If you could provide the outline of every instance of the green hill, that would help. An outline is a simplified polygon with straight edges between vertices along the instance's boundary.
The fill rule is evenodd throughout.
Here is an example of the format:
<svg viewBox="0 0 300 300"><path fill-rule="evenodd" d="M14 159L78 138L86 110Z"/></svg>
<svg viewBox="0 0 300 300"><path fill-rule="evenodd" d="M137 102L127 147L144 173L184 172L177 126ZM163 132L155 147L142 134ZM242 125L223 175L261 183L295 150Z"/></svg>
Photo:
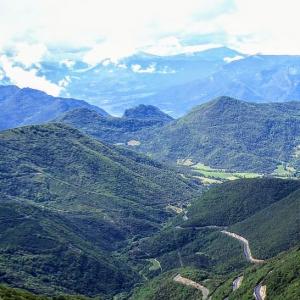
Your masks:
<svg viewBox="0 0 300 300"><path fill-rule="evenodd" d="M300 191L299 189L282 199L260 211L243 221L231 227L232 231L237 232L251 241L251 244L254 254L259 257L271 257L277 254L281 251L289 249L300 241Z"/></svg>
<svg viewBox="0 0 300 300"><path fill-rule="evenodd" d="M67 124L84 132L102 141L105 141L111 143L117 143L126 144L131 140L140 140L141 130L151 130L154 128L160 127L172 121L172 118L155 107L153 106L140 105L139 106L125 111L123 117L107 117L87 108L80 108L69 112L55 120L58 122Z"/></svg>
<svg viewBox="0 0 300 300"><path fill-rule="evenodd" d="M158 122L163 123L167 123L173 120L173 118L168 115L160 110L160 109L154 106L150 105L145 105L141 104L133 108L125 110L123 117L125 118L151 120L155 120Z"/></svg>
<svg viewBox="0 0 300 300"><path fill-rule="evenodd" d="M259 104L245 102L227 97L221 97L212 101L194 108L190 113L158 130L146 134L141 142L140 150L148 153L159 159L175 162L184 159L190 159L195 163L199 162L211 167L219 169L226 169L238 171L250 171L272 173L280 165L287 166L291 165L299 166L298 146L300 142L300 104L295 102Z"/></svg>
<svg viewBox="0 0 300 300"><path fill-rule="evenodd" d="M183 276L197 282L204 282L210 291L210 296L212 300L249 300L253 299L253 294L254 288L260 284L266 287L266 291L267 299L278 300L286 299L291 300L298 300L300 296L300 281L299 277L300 267L300 249L297 247L268 260L262 265L248 267L242 271L234 274L225 279L221 277L213 276L209 279L205 279L212 274L205 274L205 272L191 268L174 269L159 276L149 281L135 290L130 300L162 300L202 299L202 293L193 287L188 287L174 282L173 279L179 272ZM239 276L243 276L241 284L239 288L233 291L233 282Z"/></svg>
<svg viewBox="0 0 300 300"><path fill-rule="evenodd" d="M198 227L210 225L229 226L228 230L234 232L243 236L250 241L253 253L260 258L271 257L297 244L300 240L300 180L286 180L271 178L263 178L261 179L247 179L228 182L217 187L211 189L192 204L187 213L188 219L182 226L185 227Z"/></svg>
<svg viewBox="0 0 300 300"><path fill-rule="evenodd" d="M234 181L230 181L210 189L192 204L188 211L188 216L189 220L185 222L185 227L192 226L206 226L211 225L224 226L228 226L244 220L249 217L255 214L261 210L268 207L272 204L284 198L293 192L300 188L300 181L296 180L285 180L273 178L263 178L261 179L242 179Z"/></svg>
<svg viewBox="0 0 300 300"><path fill-rule="evenodd" d="M162 165L136 153L100 143L65 125L57 124L31 126L0 132L0 203L1 207L0 280L9 284L39 292L51 294L58 292L83 294L91 296L100 294L109 295L128 290L140 277L126 261L125 256L119 252L132 240L145 236L158 230L171 215L167 208L169 204L182 205L196 195L199 189Z"/></svg>
<svg viewBox="0 0 300 300"><path fill-rule="evenodd" d="M300 190L299 181L270 178L262 178L260 179L245 179L224 183L207 191L189 206L186 213L178 216L170 222L159 232L150 237L142 240L131 248L131 254L134 259L147 259L154 258L160 263L161 271L161 281L156 278L157 274L150 269L143 269L143 274L154 279L147 283L138 290L137 295L147 295L148 299L158 299L155 295L162 289L161 294L166 293L165 289L170 290L174 282L167 284L170 280L169 272L173 272L179 268L194 268L207 274L198 280L209 285L212 292L218 285L219 280L242 273L250 263L245 258L242 244L237 240L222 233L223 229L240 235L248 240L252 254L255 258L266 259L265 265L277 255L298 245L300 241L300 210ZM295 287L287 280L278 283L282 285L282 290L295 292L299 283L295 283ZM295 264L291 269L291 276L295 279L298 273L299 265L296 259ZM278 265L277 276L276 280L280 280L281 265ZM245 291L245 296L231 299L251 299ZM289 266L284 271L289 276ZM273 285L274 295L278 289ZM223 300L226 295L222 298L211 298ZM171 295L164 299L172 299ZM259 277L260 273L252 275ZM210 281L214 282L211 288Z"/></svg>

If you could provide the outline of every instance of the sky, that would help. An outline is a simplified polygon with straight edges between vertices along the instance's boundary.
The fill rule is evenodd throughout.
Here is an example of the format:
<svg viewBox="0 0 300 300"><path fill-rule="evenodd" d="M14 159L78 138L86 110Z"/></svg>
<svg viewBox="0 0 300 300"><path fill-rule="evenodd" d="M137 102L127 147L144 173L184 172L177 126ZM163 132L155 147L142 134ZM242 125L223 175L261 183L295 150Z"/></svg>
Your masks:
<svg viewBox="0 0 300 300"><path fill-rule="evenodd" d="M79 58L90 65L96 64L108 58L115 62L140 50L159 55L168 55L198 51L219 46L226 46L248 54L260 53L267 54L300 54L300 36L298 32L300 25L300 19L298 15L300 10L300 0L150 0L15 0L0 0L0 65L6 65L7 72L18 73L19 78L24 77L23 71L30 71L31 80L38 80L40 84L48 85L47 89L55 88L40 78L36 78L36 70L29 67L37 64L44 59ZM24 68L14 69L14 62L20 62Z"/></svg>

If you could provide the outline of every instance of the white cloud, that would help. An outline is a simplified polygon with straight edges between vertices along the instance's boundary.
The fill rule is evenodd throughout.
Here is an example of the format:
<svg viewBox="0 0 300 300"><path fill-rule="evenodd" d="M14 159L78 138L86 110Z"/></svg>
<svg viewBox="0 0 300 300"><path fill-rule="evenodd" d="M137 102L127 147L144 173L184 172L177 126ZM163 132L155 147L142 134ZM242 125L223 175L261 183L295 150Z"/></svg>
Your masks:
<svg viewBox="0 0 300 300"><path fill-rule="evenodd" d="M226 57L225 56L224 61L228 63L239 60L243 59L246 57L239 55L232 57Z"/></svg>
<svg viewBox="0 0 300 300"><path fill-rule="evenodd" d="M41 44L35 44L17 43L14 48L15 53L14 57L14 61L22 63L26 68L30 67L35 64L38 64L43 58L47 53L47 48L45 45Z"/></svg>
<svg viewBox="0 0 300 300"><path fill-rule="evenodd" d="M153 63L151 64L145 68L142 68L142 66L138 64L135 64L131 65L131 70L135 73L147 73L152 74L150 73L168 74L172 74L176 73L176 71L171 69L167 66L160 67L158 70L156 63Z"/></svg>
<svg viewBox="0 0 300 300"><path fill-rule="evenodd" d="M191 53L202 51L213 48L221 47L223 45L219 44L211 44L213 43L188 46L184 46L177 37L173 36L171 36L158 40L158 42L154 45L152 45L144 48L144 51L148 53L161 56L170 55L174 55L184 53L188 54Z"/></svg>
<svg viewBox="0 0 300 300"><path fill-rule="evenodd" d="M90 49L84 56L84 61L93 65L110 57L115 63L119 58L127 56L139 49L148 49L151 53L161 55L184 53L189 53L202 50L207 47L214 47L220 44L237 48L241 51L248 53L262 52L273 53L300 54L300 36L298 32L300 25L300 19L298 15L300 10L300 0L187 0L183 1L165 0L129 0L125 1L115 0L21 0L0 0L0 48L5 49L13 47L20 42L22 46L16 58L27 67L35 63L43 56L46 48L51 49L82 48L86 47ZM192 41L189 45L181 41Z"/></svg>
<svg viewBox="0 0 300 300"><path fill-rule="evenodd" d="M113 41L101 43L96 45L89 51L84 55L83 60L86 63L90 65L94 65L100 62L105 65L112 63L117 64L120 58L124 57L129 56L135 53L136 49L135 47L126 41L125 40L123 44L118 40L119 41Z"/></svg>
<svg viewBox="0 0 300 300"><path fill-rule="evenodd" d="M136 73L155 73L156 71L156 64L152 63L154 64L151 64L146 68L143 69L141 65L137 64L135 64L131 65L131 70Z"/></svg>
<svg viewBox="0 0 300 300"><path fill-rule="evenodd" d="M60 63L60 65L63 65L70 69L72 69L74 66L76 62L70 59L64 59L66 60L62 60Z"/></svg>
<svg viewBox="0 0 300 300"><path fill-rule="evenodd" d="M65 88L72 82L71 77L67 75L67 76L58 82L59 87Z"/></svg>
<svg viewBox="0 0 300 300"><path fill-rule="evenodd" d="M250 53L291 54L300 54L300 37L299 33L300 23L299 13L300 9L300 2L297 0L235 0L236 10L228 14L220 16L215 22L221 28L229 35L228 45L237 48L242 51Z"/></svg>
<svg viewBox="0 0 300 300"><path fill-rule="evenodd" d="M1 69L0 72L0 82L3 78L4 80L5 75L3 71Z"/></svg>
<svg viewBox="0 0 300 300"><path fill-rule="evenodd" d="M28 87L44 91L49 94L54 96L58 96L63 88L49 81L45 77L41 77L37 75L38 69L34 68L30 70L25 70L18 66L14 66L13 62L6 56L2 55L0 58L0 66L1 64L6 76L10 79L11 83L16 85L22 88Z"/></svg>
<svg viewBox="0 0 300 300"><path fill-rule="evenodd" d="M125 1L115 0L88 0L84 1L80 0L0 0L0 47L10 46L19 41L24 41L31 43L43 44L50 48L58 48L69 47L73 48L88 47L92 49L85 57L86 62L93 63L100 61L104 57L111 55L113 59L130 54L133 50L151 44L155 44L157 40L166 36L179 35L183 36L188 33L199 16L206 18L208 14L212 14L230 0L188 0L183 2L170 0L129 0ZM208 32L204 27L203 32Z"/></svg>

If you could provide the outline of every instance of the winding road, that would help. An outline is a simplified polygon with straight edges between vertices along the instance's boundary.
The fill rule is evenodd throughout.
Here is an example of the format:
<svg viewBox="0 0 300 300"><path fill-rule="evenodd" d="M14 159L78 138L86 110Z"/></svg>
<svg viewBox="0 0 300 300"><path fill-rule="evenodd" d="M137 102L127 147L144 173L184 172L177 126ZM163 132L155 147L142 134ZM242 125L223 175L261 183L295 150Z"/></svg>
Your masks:
<svg viewBox="0 0 300 300"><path fill-rule="evenodd" d="M232 288L233 286L233 291L235 291L241 286L244 276L240 276L233 281L233 285Z"/></svg>
<svg viewBox="0 0 300 300"><path fill-rule="evenodd" d="M230 232L225 230L222 230L221 233L226 234L226 235L238 240L239 241L243 244L244 248L244 254L247 260L252 263L257 264L263 263L265 261L263 260L257 259L252 256L251 249L250 251L249 241L243 237L235 233Z"/></svg>
<svg viewBox="0 0 300 300"><path fill-rule="evenodd" d="M202 293L202 300L207 300L208 298L209 292L210 294L209 289L208 289L202 285L196 282L181 276L182 275L178 274L173 279L175 282L188 286L192 287L201 291Z"/></svg>
<svg viewBox="0 0 300 300"><path fill-rule="evenodd" d="M265 284L264 287L261 283L254 288L253 296L254 296L256 300L265 300L266 296L266 288Z"/></svg>
<svg viewBox="0 0 300 300"><path fill-rule="evenodd" d="M264 260L258 259L253 257L249 244L249 241L245 238L235 233L227 231L227 227L215 226L205 226L203 227L187 227L191 229L198 230L206 228L215 229L222 229L220 232L226 235L239 241L243 246L243 251L246 259L250 262L254 264L260 264L264 262ZM208 299L209 291L208 289L200 284L193 281L189 279L185 278L179 274L174 277L174 281L185 285L193 287L201 291L203 295L203 300ZM265 300L266 296L266 286L264 286L260 283L259 285L254 288L253 296L254 296L256 300ZM233 281L233 291L237 290L241 286L244 276L240 276ZM175 229L187 229L180 226L176 226Z"/></svg>

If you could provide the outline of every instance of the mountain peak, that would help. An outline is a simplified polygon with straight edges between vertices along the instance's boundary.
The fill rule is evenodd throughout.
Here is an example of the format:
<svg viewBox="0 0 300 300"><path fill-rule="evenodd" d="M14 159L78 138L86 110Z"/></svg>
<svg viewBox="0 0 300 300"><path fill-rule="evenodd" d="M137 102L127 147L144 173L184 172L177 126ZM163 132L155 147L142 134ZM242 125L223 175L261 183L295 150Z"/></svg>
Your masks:
<svg viewBox="0 0 300 300"><path fill-rule="evenodd" d="M216 98L211 102L222 104L234 104L244 102L244 101L228 96L221 96Z"/></svg>
<svg viewBox="0 0 300 300"><path fill-rule="evenodd" d="M191 112L209 111L216 111L220 112L220 114L224 113L227 109L236 107L241 105L245 105L250 104L244 101L227 96L220 96L208 102L195 107Z"/></svg>
<svg viewBox="0 0 300 300"><path fill-rule="evenodd" d="M124 113L123 117L126 118L145 119L158 119L167 122L168 122L174 119L168 115L155 106L141 104L131 109L127 109Z"/></svg>

